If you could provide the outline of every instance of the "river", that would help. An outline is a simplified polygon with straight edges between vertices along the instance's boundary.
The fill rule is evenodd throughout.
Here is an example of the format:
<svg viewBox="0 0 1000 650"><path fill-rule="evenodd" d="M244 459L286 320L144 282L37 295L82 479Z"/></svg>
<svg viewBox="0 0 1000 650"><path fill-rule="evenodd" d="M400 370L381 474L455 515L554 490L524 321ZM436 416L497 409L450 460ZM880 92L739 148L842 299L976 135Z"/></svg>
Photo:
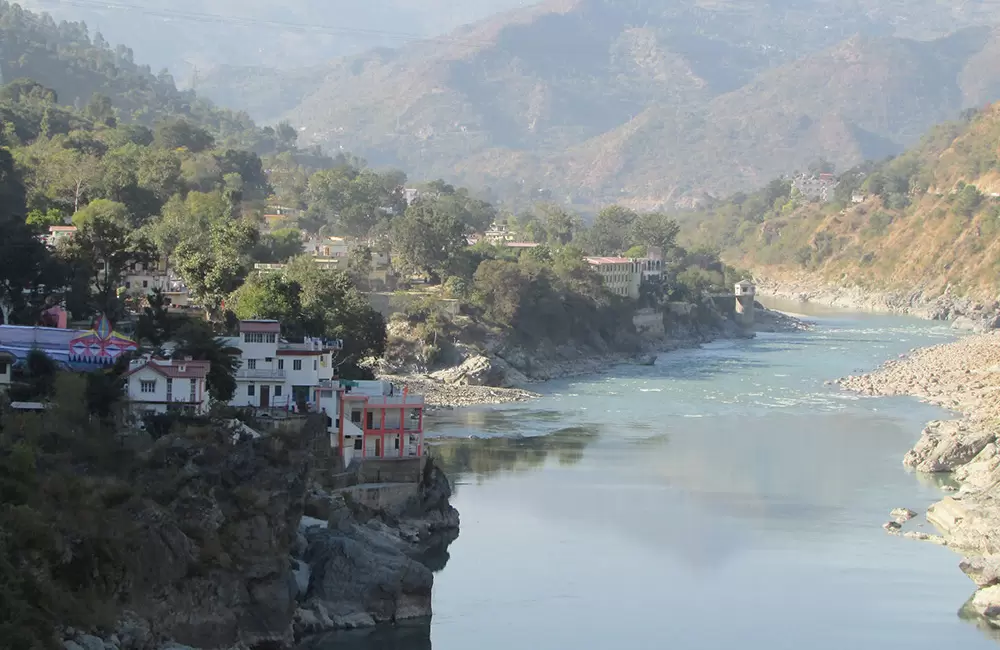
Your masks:
<svg viewBox="0 0 1000 650"><path fill-rule="evenodd" d="M451 547L449 564L436 576L432 624L337 638L330 647L372 650L459 650L668 648L674 650L729 648L826 650L996 648L996 643L956 614L975 587L957 568L959 557L946 548L887 535L881 528L892 508L902 506L922 511L942 494L931 482L904 471L900 458L916 440L923 422L945 413L909 399L869 399L847 395L824 381L868 369L909 349L948 340L952 334L940 325L904 318L822 312L811 317L817 329L803 334L763 334L751 341L725 341L661 356L654 367L612 367L606 375L545 384L542 399L526 404L436 414L428 426L457 490L453 502L462 515L461 535Z"/></svg>

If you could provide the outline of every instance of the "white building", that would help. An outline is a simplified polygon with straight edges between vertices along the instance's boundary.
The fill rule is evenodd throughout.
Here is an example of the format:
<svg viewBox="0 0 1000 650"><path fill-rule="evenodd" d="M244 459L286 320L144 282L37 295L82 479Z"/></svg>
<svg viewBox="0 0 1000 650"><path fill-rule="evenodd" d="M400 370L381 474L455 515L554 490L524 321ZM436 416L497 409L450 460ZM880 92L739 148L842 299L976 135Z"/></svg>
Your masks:
<svg viewBox="0 0 1000 650"><path fill-rule="evenodd" d="M838 185L838 181L834 175L829 173L824 173L816 175L809 175L801 174L795 177L792 182L792 187L809 200L818 200L823 202L827 202L833 199L835 190Z"/></svg>
<svg viewBox="0 0 1000 650"><path fill-rule="evenodd" d="M328 343L316 338L307 338L301 343L290 343L280 340L280 322L271 320L249 320L240 322L240 336L227 340L228 344L241 350L240 366L236 373L237 388L230 405L240 407L293 409L302 402L313 408L316 404L315 389L326 382L330 382L336 374L334 355L342 346L339 341Z"/></svg>
<svg viewBox="0 0 1000 650"><path fill-rule="evenodd" d="M127 391L133 410L139 413L165 413L172 410L184 410L201 414L208 410L209 398L207 388L207 379L210 363L206 361L174 360L147 358L133 361L126 375Z"/></svg>
<svg viewBox="0 0 1000 650"><path fill-rule="evenodd" d="M67 240L73 236L78 230L76 226L67 226L50 226L48 236L43 238L44 242L48 246L53 248L57 247L60 243Z"/></svg>

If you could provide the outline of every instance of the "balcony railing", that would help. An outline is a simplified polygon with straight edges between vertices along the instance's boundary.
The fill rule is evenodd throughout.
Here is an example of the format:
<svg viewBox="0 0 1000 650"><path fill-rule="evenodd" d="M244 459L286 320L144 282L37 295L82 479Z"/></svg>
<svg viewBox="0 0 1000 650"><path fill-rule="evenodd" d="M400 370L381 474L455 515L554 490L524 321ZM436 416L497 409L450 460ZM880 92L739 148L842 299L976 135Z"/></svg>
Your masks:
<svg viewBox="0 0 1000 650"><path fill-rule="evenodd" d="M237 379L258 380L282 380L286 378L285 370L269 369L251 369L241 368L237 370L235 375Z"/></svg>

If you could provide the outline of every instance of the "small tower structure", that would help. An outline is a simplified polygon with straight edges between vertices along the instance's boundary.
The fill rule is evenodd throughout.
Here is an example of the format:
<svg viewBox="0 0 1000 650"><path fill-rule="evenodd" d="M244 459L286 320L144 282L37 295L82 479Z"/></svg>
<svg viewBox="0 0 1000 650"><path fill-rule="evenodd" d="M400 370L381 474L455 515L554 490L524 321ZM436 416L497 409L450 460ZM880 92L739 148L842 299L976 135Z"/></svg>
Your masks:
<svg viewBox="0 0 1000 650"><path fill-rule="evenodd" d="M735 307L736 321L745 328L750 329L754 327L755 301L756 289L754 284L748 280L742 280L736 284L734 290L736 303Z"/></svg>

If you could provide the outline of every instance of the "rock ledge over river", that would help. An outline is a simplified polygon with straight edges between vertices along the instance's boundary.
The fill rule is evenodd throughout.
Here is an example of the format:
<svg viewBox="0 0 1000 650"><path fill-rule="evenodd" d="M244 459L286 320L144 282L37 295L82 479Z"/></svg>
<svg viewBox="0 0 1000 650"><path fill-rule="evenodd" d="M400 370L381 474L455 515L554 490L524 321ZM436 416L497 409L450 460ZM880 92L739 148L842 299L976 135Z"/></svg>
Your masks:
<svg viewBox="0 0 1000 650"><path fill-rule="evenodd" d="M959 565L979 589L963 611L977 615L990 626L1000 628L1000 449L998 439L1000 416L1000 332L971 335L955 342L913 351L899 359L888 362L870 374L849 377L838 381L844 388L867 395L911 395L963 414L962 419L930 422L914 447L902 461L916 471L940 475L957 483L961 488L929 508L926 518L944 535L944 543L966 556Z"/></svg>

